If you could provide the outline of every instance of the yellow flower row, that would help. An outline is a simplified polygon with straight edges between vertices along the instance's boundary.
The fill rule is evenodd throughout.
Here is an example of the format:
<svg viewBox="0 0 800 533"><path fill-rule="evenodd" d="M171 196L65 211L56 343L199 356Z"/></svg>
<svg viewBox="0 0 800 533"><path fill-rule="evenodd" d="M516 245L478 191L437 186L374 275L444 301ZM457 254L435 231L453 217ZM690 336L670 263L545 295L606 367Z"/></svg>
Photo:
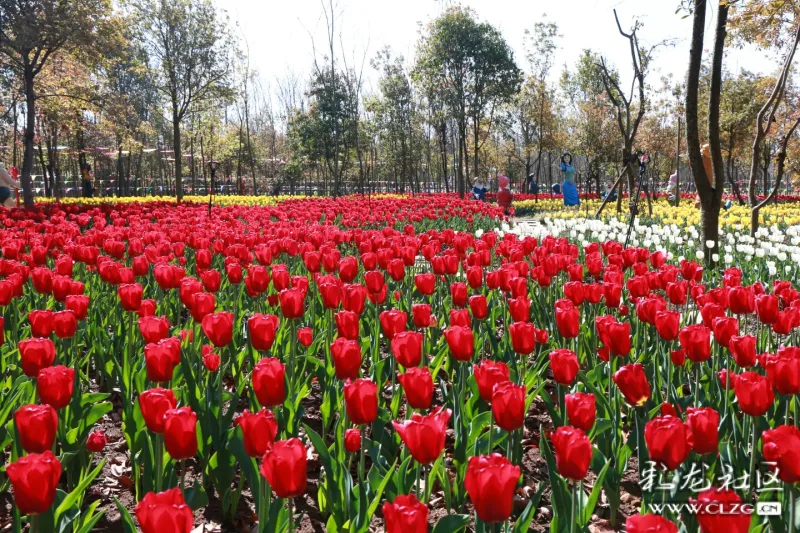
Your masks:
<svg viewBox="0 0 800 533"><path fill-rule="evenodd" d="M640 217L644 220L649 220L660 225L674 224L681 227L700 225L700 211L695 207L693 199L682 199L679 206L675 207L664 198L654 200L652 217L649 216L646 203L643 199L640 208ZM538 201L528 200L514 202L515 210L528 210L556 219L592 218L600 205L601 200L584 200L578 210L565 208L561 199L543 199ZM760 211L760 224L786 226L800 224L800 203L779 203L766 206ZM721 209L720 224L723 228L741 229L749 227L751 218L750 207L734 204L727 210ZM623 199L622 211L617 213L615 201L607 204L600 218L607 219L613 217L624 218L629 215L627 200Z"/></svg>
<svg viewBox="0 0 800 533"><path fill-rule="evenodd" d="M253 206L274 206L285 200L303 198L299 196L290 196L286 195L278 196L238 196L218 195L213 197L212 204L226 206L234 205ZM142 197L68 198L62 198L59 203L68 204L98 205L106 203L135 203L158 202L176 203L175 196L148 196ZM190 203L208 203L210 196L184 196L183 201ZM57 200L50 198L37 198L37 202L46 203L52 203Z"/></svg>

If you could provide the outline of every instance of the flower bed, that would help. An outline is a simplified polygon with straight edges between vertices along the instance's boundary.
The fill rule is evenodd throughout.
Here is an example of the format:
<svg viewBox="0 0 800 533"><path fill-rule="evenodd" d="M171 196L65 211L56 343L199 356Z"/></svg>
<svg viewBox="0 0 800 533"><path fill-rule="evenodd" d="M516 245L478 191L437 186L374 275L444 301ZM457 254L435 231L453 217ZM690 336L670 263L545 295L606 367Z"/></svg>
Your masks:
<svg viewBox="0 0 800 533"><path fill-rule="evenodd" d="M617 220L543 219L541 223L510 225L494 205L439 196L283 199L274 205L237 200L226 206L158 201L54 205L0 213L0 303L3 307L4 342L1 348L0 433L6 466L0 480L15 506L0 521L41 530L189 531L198 526L265 531L492 531L506 523L513 532L549 529L560 532L626 526L628 531L698 531L744 530L770 523L734 502L783 504L781 520L788 520L799 473L793 450L800 444L795 399L800 392L800 297L793 284L800 255L798 225L773 224L752 241L731 223L713 248L729 268L703 269L696 230L691 225L637 224L628 249L622 247L628 225ZM774 478L771 486L723 488L729 470L750 480ZM695 517L657 504L699 502ZM732 508L722 521L706 506L723 501ZM664 493L657 485L673 482L678 487ZM699 484L679 487L689 477Z"/></svg>

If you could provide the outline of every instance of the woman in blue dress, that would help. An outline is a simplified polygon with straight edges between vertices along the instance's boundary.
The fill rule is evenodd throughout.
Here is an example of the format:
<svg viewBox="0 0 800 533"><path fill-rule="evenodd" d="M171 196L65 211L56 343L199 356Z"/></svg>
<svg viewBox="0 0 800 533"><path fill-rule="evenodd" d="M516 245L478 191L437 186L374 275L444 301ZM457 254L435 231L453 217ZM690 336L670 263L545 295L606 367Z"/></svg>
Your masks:
<svg viewBox="0 0 800 533"><path fill-rule="evenodd" d="M576 170L572 163L572 158L571 154L567 152L562 156L560 169L563 174L564 178L562 186L564 205L568 207L576 207L580 205L580 201L578 191L575 180L575 176Z"/></svg>

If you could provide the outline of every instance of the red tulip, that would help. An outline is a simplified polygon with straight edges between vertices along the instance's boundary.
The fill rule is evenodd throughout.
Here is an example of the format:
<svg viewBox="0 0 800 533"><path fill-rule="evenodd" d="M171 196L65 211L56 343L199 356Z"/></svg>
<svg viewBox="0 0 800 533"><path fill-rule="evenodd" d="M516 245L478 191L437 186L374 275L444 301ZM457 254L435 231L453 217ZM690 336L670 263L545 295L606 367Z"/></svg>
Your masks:
<svg viewBox="0 0 800 533"><path fill-rule="evenodd" d="M13 488L14 498L14 503L21 514L33 515L47 512L54 503L56 496L56 491L61 475L62 465L49 449L40 454L34 453L21 457L6 467L6 472Z"/></svg>
<svg viewBox="0 0 800 533"><path fill-rule="evenodd" d="M713 331L716 342L727 348L731 337L739 334L739 324L737 318L727 317L720 317L714 319L712 323Z"/></svg>
<svg viewBox="0 0 800 533"><path fill-rule="evenodd" d="M488 403L491 403L494 387L496 384L508 381L510 380L510 371L507 365L503 362L496 362L486 359L481 361L479 365L473 365L473 372L481 398Z"/></svg>
<svg viewBox="0 0 800 533"><path fill-rule="evenodd" d="M582 281L571 281L566 283L565 283L563 288L565 297L571 301L575 306L579 306L583 303L585 296L583 285Z"/></svg>
<svg viewBox="0 0 800 533"><path fill-rule="evenodd" d="M772 385L767 378L754 372L745 372L738 375L733 383L734 387L734 392L739 403L740 409L747 414L756 417L762 416L767 412L774 402L774 394Z"/></svg>
<svg viewBox="0 0 800 533"><path fill-rule="evenodd" d="M677 306L685 305L687 301L688 284L684 281L682 282L676 282L668 283L666 289L667 296L672 304Z"/></svg>
<svg viewBox="0 0 800 533"><path fill-rule="evenodd" d="M629 322L619 322L616 321L607 323L607 344L611 354L619 357L623 357L629 354L631 349L631 326Z"/></svg>
<svg viewBox="0 0 800 533"><path fill-rule="evenodd" d="M361 447L361 433L359 429L354 428L350 428L345 431L344 444L345 442L345 450L349 453L356 453L360 451Z"/></svg>
<svg viewBox="0 0 800 533"><path fill-rule="evenodd" d="M94 453L99 453L103 451L107 443L107 438L103 430L98 430L91 432L87 438L86 444L86 448L89 452Z"/></svg>
<svg viewBox="0 0 800 533"><path fill-rule="evenodd" d="M735 362L741 367L746 368L755 366L756 362L756 338L751 335L739 336L734 334L729 341L729 348Z"/></svg>
<svg viewBox="0 0 800 533"><path fill-rule="evenodd" d="M377 385L369 379L358 379L354 381L348 381L344 387L344 393L346 412L351 421L356 425L372 424L377 416L378 403L377 394Z"/></svg>
<svg viewBox="0 0 800 533"><path fill-rule="evenodd" d="M721 387L729 392L734 386L735 381L738 375L725 369L724 369L716 373Z"/></svg>
<svg viewBox="0 0 800 533"><path fill-rule="evenodd" d="M483 285L483 269L479 266L472 266L467 269L466 276L468 285L472 288L476 290L480 289Z"/></svg>
<svg viewBox="0 0 800 533"><path fill-rule="evenodd" d="M526 389L525 385L516 385L510 381L506 381L494 385L492 396L492 412L495 422L500 428L510 432L520 428L523 424L526 410Z"/></svg>
<svg viewBox="0 0 800 533"><path fill-rule="evenodd" d="M55 409L60 409L66 407L70 402L73 394L74 386L75 371L71 368L61 365L44 368L38 373L36 384L40 401L51 406Z"/></svg>
<svg viewBox="0 0 800 533"><path fill-rule="evenodd" d="M138 324L139 329L145 343L146 344L155 343L167 338L169 335L169 331L170 323L166 316L159 317L153 316L139 317Z"/></svg>
<svg viewBox="0 0 800 533"><path fill-rule="evenodd" d="M485 320L488 316L488 308L487 301L485 296L481 294L470 296L469 301L469 306L473 317L477 320Z"/></svg>
<svg viewBox="0 0 800 533"><path fill-rule="evenodd" d="M121 285L117 291L121 305L124 311L130 312L134 312L138 310L142 303L143 289L141 285L137 283L131 284Z"/></svg>
<svg viewBox="0 0 800 533"><path fill-rule="evenodd" d="M405 373L399 375L398 379L405 392L409 406L414 409L428 409L431 405L433 394L433 384L431 374L427 367L411 367L406 369Z"/></svg>
<svg viewBox="0 0 800 533"><path fill-rule="evenodd" d="M430 295L434 293L436 282L436 278L434 274L430 273L423 273L415 275L414 279L415 287L421 294L426 295Z"/></svg>
<svg viewBox="0 0 800 533"><path fill-rule="evenodd" d="M269 357L262 359L256 363L251 374L252 386L259 403L264 407L270 407L282 405L286 399L285 372L285 366L278 359Z"/></svg>
<svg viewBox="0 0 800 533"><path fill-rule="evenodd" d="M260 469L261 474L266 478L273 490L279 498L292 498L300 496L305 492L307 483L307 449L298 438L292 438L284 441L279 441L269 446L263 457Z"/></svg>
<svg viewBox="0 0 800 533"><path fill-rule="evenodd" d="M529 355L534 351L536 342L536 329L534 325L528 322L517 322L509 325L509 334L511 338L513 350L517 353L524 355Z"/></svg>
<svg viewBox="0 0 800 533"><path fill-rule="evenodd" d="M567 338L574 338L578 336L579 330L579 320L580 316L578 308L569 300L565 299L561 299L556 302L555 307L555 318L558 329L562 337Z"/></svg>
<svg viewBox="0 0 800 533"><path fill-rule="evenodd" d="M681 349L675 350L670 351L670 359L673 365L681 367L685 365L686 359L686 355L685 350Z"/></svg>
<svg viewBox="0 0 800 533"><path fill-rule="evenodd" d="M90 302L90 298L83 295L68 295L65 300L65 308L74 312L78 321L84 321L88 313L88 309Z"/></svg>
<svg viewBox="0 0 800 533"><path fill-rule="evenodd" d="M423 336L421 333L412 331L403 331L395 335L392 339L390 344L392 352L399 364L405 368L418 367L422 360L422 352Z"/></svg>
<svg viewBox="0 0 800 533"><path fill-rule="evenodd" d="M49 310L33 310L28 313L28 320L30 324L31 331L31 335L35 337L48 337L53 333L54 327L54 313Z"/></svg>
<svg viewBox="0 0 800 533"><path fill-rule="evenodd" d="M566 412L570 425L586 432L590 431L594 425L596 417L596 399L593 394L580 392L565 395Z"/></svg>
<svg viewBox="0 0 800 533"><path fill-rule="evenodd" d="M718 434L720 418L718 412L711 407L699 408L695 408L689 407L687 411L686 421L693 435L693 443L694 451L701 455L717 453L719 440Z"/></svg>
<svg viewBox="0 0 800 533"><path fill-rule="evenodd" d="M394 502L390 503L388 501L384 503L382 509L386 524L385 529L385 533L428 533L428 515L429 513L427 505L419 502L414 494L408 495L400 495L395 498Z"/></svg>
<svg viewBox="0 0 800 533"><path fill-rule="evenodd" d="M345 285L343 289L343 299L342 297L343 308L348 311L353 312L360 316L363 312L365 307L365 303L367 296L367 289L362 285L355 284L353 285Z"/></svg>
<svg viewBox="0 0 800 533"><path fill-rule="evenodd" d="M655 317L655 327L660 337L664 340L670 342L675 340L679 337L680 321L681 314L677 311L664 310L660 311L657 311Z"/></svg>
<svg viewBox="0 0 800 533"><path fill-rule="evenodd" d="M305 312L305 292L299 289L292 288L280 291L279 295L281 311L284 317L288 319L297 319L302 318Z"/></svg>
<svg viewBox="0 0 800 533"><path fill-rule="evenodd" d="M353 379L357 379L359 374L362 360L361 348L358 342L339 337L331 345L331 354L334 365L336 377L341 380Z"/></svg>
<svg viewBox="0 0 800 533"><path fill-rule="evenodd" d="M147 493L142 500L135 506L135 513L142 529L143 533L162 533L168 531L172 533L190 533L193 528L193 512L186 502L180 488L174 488L157 494L152 492Z"/></svg>
<svg viewBox="0 0 800 533"><path fill-rule="evenodd" d="M465 307L467 304L467 287L465 283L460 282L456 282L451 284L450 288L452 301L454 307Z"/></svg>
<svg viewBox="0 0 800 533"><path fill-rule="evenodd" d="M221 359L219 355L213 352L213 347L205 344L202 348L202 358L203 364L209 372L216 372L221 364Z"/></svg>
<svg viewBox="0 0 800 533"><path fill-rule="evenodd" d="M52 281L53 273L49 269L42 267L36 267L31 272L31 278L35 291L40 294L50 294L52 291Z"/></svg>
<svg viewBox="0 0 800 533"><path fill-rule="evenodd" d="M777 296L773 294L769 295L761 295L755 298L755 311L760 321L764 324L772 325L777 322L779 315L779 301Z"/></svg>
<svg viewBox="0 0 800 533"><path fill-rule="evenodd" d="M553 351L549 355L550 365L554 379L559 385L570 385L574 382L579 370L579 363L575 353L568 349L558 349Z"/></svg>
<svg viewBox="0 0 800 533"><path fill-rule="evenodd" d="M457 361L468 361L474 356L474 338L472 329L468 327L454 326L444 331L444 333L450 352Z"/></svg>
<svg viewBox="0 0 800 533"><path fill-rule="evenodd" d="M215 293L219 290L221 283L221 275L219 271L215 270L204 270L199 273L199 276L203 285L205 291L209 293Z"/></svg>
<svg viewBox="0 0 800 533"><path fill-rule="evenodd" d="M164 414L164 443L167 451L173 460L184 460L193 457L197 452L198 448L196 428L197 424L197 417L190 407L186 406L180 408L167 410Z"/></svg>
<svg viewBox="0 0 800 533"><path fill-rule="evenodd" d="M793 484L800 481L800 461L798 455L800 448L800 429L794 426L782 425L763 432L762 436L764 460L773 464L779 478L786 483Z"/></svg>
<svg viewBox="0 0 800 533"><path fill-rule="evenodd" d="M690 498L690 503L698 508L697 519L702 533L748 533L752 516L741 511L742 500L732 489L712 488L698 494L697 500Z"/></svg>
<svg viewBox="0 0 800 533"><path fill-rule="evenodd" d="M441 407L426 416L421 415L417 413L413 414L411 420L400 422L393 421L393 425L402 440L408 448L412 457L420 464L430 464L437 460L444 449L446 433L449 420L452 413L448 408L443 410Z"/></svg>
<svg viewBox="0 0 800 533"><path fill-rule="evenodd" d="M659 515L649 514L645 515L636 515L628 517L626 521L625 529L627 533L678 533L678 527L671 521Z"/></svg>
<svg viewBox="0 0 800 533"><path fill-rule="evenodd" d="M14 426L21 446L27 453L42 453L52 448L55 441L58 424L58 416L54 408L49 405L39 405L31 404L19 407L14 413Z"/></svg>
<svg viewBox="0 0 800 533"><path fill-rule="evenodd" d="M750 287L737 286L730 288L728 295L729 305L732 312L737 315L746 314L752 314L755 310L755 304L754 293Z"/></svg>
<svg viewBox="0 0 800 533"><path fill-rule="evenodd" d="M215 347L224 347L231 343L232 339L234 317L232 313L226 312L219 312L210 314L203 318L201 325L203 331Z"/></svg>
<svg viewBox="0 0 800 533"><path fill-rule="evenodd" d="M354 312L348 311L340 311L335 314L335 320L339 337L343 337L350 340L358 340L360 337L360 320L359 315Z"/></svg>
<svg viewBox="0 0 800 533"><path fill-rule="evenodd" d="M334 283L324 283L318 286L323 305L325 309L337 309L341 303L342 293L340 286Z"/></svg>
<svg viewBox="0 0 800 533"><path fill-rule="evenodd" d="M144 351L148 380L158 383L171 381L175 367L181 363L181 348L180 341L175 337L171 337L155 343L146 345Z"/></svg>
<svg viewBox="0 0 800 533"><path fill-rule="evenodd" d="M393 309L393 310L384 311L379 314L379 319L383 332L387 339L392 340L396 334L406 330L407 315L405 312Z"/></svg>
<svg viewBox="0 0 800 533"><path fill-rule="evenodd" d="M632 406L637 407L642 405L651 397L651 390L643 366L639 363L633 363L624 366L617 371L613 376L614 381L622 393L627 403Z"/></svg>
<svg viewBox="0 0 800 533"><path fill-rule="evenodd" d="M676 417L669 416L657 416L645 425L644 434L650 459L671 471L679 467L691 453L693 444L693 436L689 426Z"/></svg>
<svg viewBox="0 0 800 533"><path fill-rule="evenodd" d="M428 304L412 304L412 316L415 327L421 329L430 327L431 323L431 306Z"/></svg>
<svg viewBox="0 0 800 533"><path fill-rule="evenodd" d="M688 358L695 363L700 363L709 359L710 355L710 330L702 324L693 324L682 328L679 334L679 341L681 346L685 351Z"/></svg>
<svg viewBox="0 0 800 533"><path fill-rule="evenodd" d="M557 472L564 477L576 481L584 479L588 471L593 452L592 445L585 433L580 429L567 426L560 426L552 436Z"/></svg>
<svg viewBox="0 0 800 533"><path fill-rule="evenodd" d="M313 340L313 330L307 326L306 328L302 328L298 329L297 333L297 337L300 344L307 348L312 344Z"/></svg>
<svg viewBox="0 0 800 533"><path fill-rule="evenodd" d="M530 319L530 308L531 302L528 298L524 297L514 298L508 300L509 311L513 321L516 322L528 322Z"/></svg>
<svg viewBox="0 0 800 533"><path fill-rule="evenodd" d="M173 391L169 389L157 388L152 388L141 393L139 397L139 403L140 409L148 430L154 433L160 434L164 432L164 413L171 409L175 408L177 402Z"/></svg>
<svg viewBox="0 0 800 533"><path fill-rule="evenodd" d="M766 370L767 376L775 389L780 393L786 396L791 396L800 394L800 348L792 346L780 347L777 354L765 354L761 359L761 364Z"/></svg>
<svg viewBox="0 0 800 533"><path fill-rule="evenodd" d="M465 489L469 495L478 516L483 522L490 523L503 522L509 518L513 509L515 489L521 473L519 466L514 465L507 459L498 453L487 456L473 456L469 458L464 484Z"/></svg>
<svg viewBox="0 0 800 533"><path fill-rule="evenodd" d="M156 304L155 300L149 299L147 300L143 300L139 308L136 312L140 317L147 316L151 316L155 314L156 310Z"/></svg>
<svg viewBox="0 0 800 533"><path fill-rule="evenodd" d="M247 409L234 421L235 425L240 427L242 431L244 447L246 452L249 457L260 457L264 455L269 445L273 443L278 433L278 424L272 411L265 409L252 413Z"/></svg>
<svg viewBox="0 0 800 533"><path fill-rule="evenodd" d="M279 318L274 315L255 314L249 318L247 323L250 336L251 343L254 349L258 351L269 351L274 343L276 333L279 326Z"/></svg>
<svg viewBox="0 0 800 533"><path fill-rule="evenodd" d="M18 347L20 354L22 368L25 375L31 378L37 377L40 370L47 367L52 366L55 359L55 347L52 340L43 338L31 338L23 340L18 343Z"/></svg>

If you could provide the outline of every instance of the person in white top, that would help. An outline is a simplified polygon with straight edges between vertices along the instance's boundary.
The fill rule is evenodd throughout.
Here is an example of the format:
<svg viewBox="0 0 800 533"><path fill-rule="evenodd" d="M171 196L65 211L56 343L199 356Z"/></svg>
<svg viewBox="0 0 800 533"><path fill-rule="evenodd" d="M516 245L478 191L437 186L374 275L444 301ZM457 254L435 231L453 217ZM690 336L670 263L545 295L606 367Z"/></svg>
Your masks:
<svg viewBox="0 0 800 533"><path fill-rule="evenodd" d="M7 208L15 207L15 200L10 189L20 189L20 183L13 178L9 173L2 162L0 162L0 204Z"/></svg>

